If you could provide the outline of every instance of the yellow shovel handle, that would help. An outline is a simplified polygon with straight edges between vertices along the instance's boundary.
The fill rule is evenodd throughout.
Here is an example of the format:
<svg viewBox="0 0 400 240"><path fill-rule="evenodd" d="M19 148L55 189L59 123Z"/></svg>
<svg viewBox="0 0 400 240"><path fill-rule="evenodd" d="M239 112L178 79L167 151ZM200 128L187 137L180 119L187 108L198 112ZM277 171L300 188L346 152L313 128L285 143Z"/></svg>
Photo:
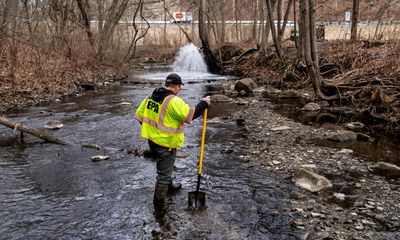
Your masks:
<svg viewBox="0 0 400 240"><path fill-rule="evenodd" d="M205 137L206 131L206 127L207 117L208 109L206 109L204 110L203 121L202 136L201 140L200 153L199 161L198 174L200 175L202 172L202 167L204 152Z"/></svg>

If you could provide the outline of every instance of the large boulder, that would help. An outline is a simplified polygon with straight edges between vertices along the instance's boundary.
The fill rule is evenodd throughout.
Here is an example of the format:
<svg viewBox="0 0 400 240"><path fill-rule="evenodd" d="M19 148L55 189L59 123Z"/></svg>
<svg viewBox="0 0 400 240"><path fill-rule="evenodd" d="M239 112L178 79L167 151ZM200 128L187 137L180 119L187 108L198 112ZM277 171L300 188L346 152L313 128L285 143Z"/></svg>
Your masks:
<svg viewBox="0 0 400 240"><path fill-rule="evenodd" d="M321 108L319 104L313 102L309 102L311 103L307 103L304 107L303 105L303 108L300 109L303 111L317 111L321 110Z"/></svg>
<svg viewBox="0 0 400 240"><path fill-rule="evenodd" d="M278 96L279 98L284 99L295 99L300 97L299 93L297 91L293 90L284 90L286 91L282 91Z"/></svg>
<svg viewBox="0 0 400 240"><path fill-rule="evenodd" d="M400 177L400 167L399 167L396 165L390 163L384 162L379 162L372 166L372 172L378 175L386 176L390 178L396 178Z"/></svg>
<svg viewBox="0 0 400 240"><path fill-rule="evenodd" d="M311 170L307 170L303 168L296 168L294 172L294 177L293 175L292 181L298 186L312 192L317 192L323 189L330 188L332 187L332 183L329 180L322 176L317 174Z"/></svg>
<svg viewBox="0 0 400 240"><path fill-rule="evenodd" d="M212 102L230 102L234 100L229 97L225 95L219 94L215 94L214 96L213 94L211 98Z"/></svg>
<svg viewBox="0 0 400 240"><path fill-rule="evenodd" d="M351 131L340 131L338 132L329 134L327 138L328 140L340 142L344 142L353 141L357 140L357 134Z"/></svg>
<svg viewBox="0 0 400 240"><path fill-rule="evenodd" d="M253 79L249 78L246 78L239 80L235 82L234 89L234 90L238 92L245 91L246 93L250 93L251 92L256 88L257 88L257 84L255 83Z"/></svg>
<svg viewBox="0 0 400 240"><path fill-rule="evenodd" d="M206 85L207 93L216 94L223 94L225 91L224 87L220 84L209 84L211 85Z"/></svg>

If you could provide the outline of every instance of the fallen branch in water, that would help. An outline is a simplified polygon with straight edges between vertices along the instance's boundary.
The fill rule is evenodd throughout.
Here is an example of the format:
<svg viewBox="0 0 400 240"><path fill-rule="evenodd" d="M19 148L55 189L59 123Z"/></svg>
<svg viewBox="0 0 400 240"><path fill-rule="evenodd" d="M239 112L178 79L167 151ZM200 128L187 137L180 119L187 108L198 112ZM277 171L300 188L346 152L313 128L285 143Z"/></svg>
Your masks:
<svg viewBox="0 0 400 240"><path fill-rule="evenodd" d="M14 130L15 131L19 131L23 132L28 133L34 136L42 139L48 142L63 145L70 145L74 144L74 143L66 141L39 130L34 128L31 128L23 124L14 122L4 117L0 117L0 124L10 128ZM142 149L141 149L130 148L126 149L127 154L132 154L136 156L138 156L142 155L146 157L150 157L150 153L146 150ZM82 147L87 148L95 149L99 150L104 149L112 149L108 147L103 147L97 144L80 144Z"/></svg>
<svg viewBox="0 0 400 240"><path fill-rule="evenodd" d="M48 142L64 145L72 144L71 143L60 139L56 137L39 130L32 128L28 127L25 125L20 123L16 123L4 117L0 117L0 124L1 124L12 129L14 129L14 131L19 130L19 131L28 133L34 136L42 139Z"/></svg>

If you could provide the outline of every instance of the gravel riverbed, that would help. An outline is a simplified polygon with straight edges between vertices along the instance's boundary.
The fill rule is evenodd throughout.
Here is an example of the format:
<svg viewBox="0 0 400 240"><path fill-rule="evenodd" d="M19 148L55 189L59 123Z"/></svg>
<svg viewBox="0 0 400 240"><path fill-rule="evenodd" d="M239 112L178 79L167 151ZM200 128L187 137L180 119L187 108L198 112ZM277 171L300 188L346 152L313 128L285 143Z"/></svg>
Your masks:
<svg viewBox="0 0 400 240"><path fill-rule="evenodd" d="M311 143L316 139L325 139L332 130L305 125L294 121L274 112L272 103L252 97L246 99L248 106L232 116L232 120L240 124L246 133L240 147L235 147L233 143L227 145L227 149L231 148L230 154L237 154L246 161L265 168L290 183L296 168L308 169L330 180L333 186L318 192L311 192L299 187L297 191L290 193L291 208L285 211L301 216L292 223L298 228L306 231L304 239L400 239L400 222L399 179L390 179L374 174L370 170L375 163L356 157L351 150L322 147Z"/></svg>

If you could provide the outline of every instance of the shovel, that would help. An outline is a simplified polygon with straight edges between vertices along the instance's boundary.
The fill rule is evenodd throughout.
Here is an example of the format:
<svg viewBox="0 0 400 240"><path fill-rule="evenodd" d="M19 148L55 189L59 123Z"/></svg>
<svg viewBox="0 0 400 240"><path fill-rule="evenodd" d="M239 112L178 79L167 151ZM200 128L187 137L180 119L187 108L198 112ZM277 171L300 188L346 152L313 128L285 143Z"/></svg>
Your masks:
<svg viewBox="0 0 400 240"><path fill-rule="evenodd" d="M202 170L203 157L205 140L206 127L207 115L208 109L205 109L203 119L203 125L201 143L200 149L200 153L198 169L198 175L197 182L196 191L188 193L188 200L189 208L204 208L205 206L205 199L206 195L205 192L200 192L200 185Z"/></svg>

